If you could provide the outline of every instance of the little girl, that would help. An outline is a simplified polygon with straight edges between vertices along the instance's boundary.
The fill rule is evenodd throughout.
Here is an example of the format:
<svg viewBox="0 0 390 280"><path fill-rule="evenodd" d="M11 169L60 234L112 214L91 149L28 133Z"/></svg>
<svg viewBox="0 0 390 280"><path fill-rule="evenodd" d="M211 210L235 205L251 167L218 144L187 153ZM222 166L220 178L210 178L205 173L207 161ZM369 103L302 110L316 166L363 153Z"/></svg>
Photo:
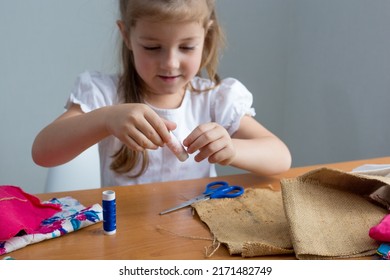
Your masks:
<svg viewBox="0 0 390 280"><path fill-rule="evenodd" d="M66 112L46 127L37 135L32 148L33 159L38 165L49 167L66 163L94 144L98 142L101 165L102 186L125 185L216 176L215 164L228 165L261 175L270 175L284 172L290 168L291 160L290 152L283 142L253 118L252 95L238 80L231 78L220 80L216 72L219 52L221 47L222 35L215 13L214 0L120 0L121 19L117 21L122 39L122 72L116 76L95 72L85 72L79 76L67 102ZM172 142L173 132L190 155L179 160L166 144ZM207 74L208 78L202 78L201 73Z"/></svg>

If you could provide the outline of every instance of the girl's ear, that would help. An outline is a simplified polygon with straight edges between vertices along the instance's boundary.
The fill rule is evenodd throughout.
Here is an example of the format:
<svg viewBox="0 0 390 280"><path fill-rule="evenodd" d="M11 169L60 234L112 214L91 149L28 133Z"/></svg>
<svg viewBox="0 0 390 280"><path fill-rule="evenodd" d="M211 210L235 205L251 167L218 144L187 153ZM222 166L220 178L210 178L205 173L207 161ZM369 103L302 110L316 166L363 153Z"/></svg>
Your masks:
<svg viewBox="0 0 390 280"><path fill-rule="evenodd" d="M131 49L130 39L129 35L127 31L127 28L124 22L125 21L120 20L116 20L118 21L116 22L121 34L121 36L123 40L127 47L127 48Z"/></svg>

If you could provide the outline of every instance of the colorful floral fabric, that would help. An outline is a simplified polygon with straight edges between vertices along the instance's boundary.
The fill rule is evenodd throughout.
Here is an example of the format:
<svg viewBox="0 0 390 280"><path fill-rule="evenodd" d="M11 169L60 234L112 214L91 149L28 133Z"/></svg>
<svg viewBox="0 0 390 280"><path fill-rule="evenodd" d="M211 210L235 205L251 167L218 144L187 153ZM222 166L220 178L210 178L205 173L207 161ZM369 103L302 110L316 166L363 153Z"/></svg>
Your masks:
<svg viewBox="0 0 390 280"><path fill-rule="evenodd" d="M381 258L386 260L390 260L390 244L388 243L384 243L380 245L377 251L377 253Z"/></svg>
<svg viewBox="0 0 390 280"><path fill-rule="evenodd" d="M55 238L80 229L87 226L94 224L103 220L101 205L95 204L89 207L85 207L77 200L71 197L64 197L62 198L54 198L49 201L44 203L54 204L60 206L61 211L55 214L49 218L42 221L39 228L35 233L12 237L5 241L0 241L0 255L6 254L31 244L43 241L47 239Z"/></svg>

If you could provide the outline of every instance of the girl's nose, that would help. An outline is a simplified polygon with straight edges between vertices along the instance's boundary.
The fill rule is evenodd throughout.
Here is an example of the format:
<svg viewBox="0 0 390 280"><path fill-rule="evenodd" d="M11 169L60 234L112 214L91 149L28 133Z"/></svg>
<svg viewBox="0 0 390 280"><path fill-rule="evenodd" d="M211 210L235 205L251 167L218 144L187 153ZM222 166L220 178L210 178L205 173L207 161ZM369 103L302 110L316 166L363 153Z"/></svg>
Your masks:
<svg viewBox="0 0 390 280"><path fill-rule="evenodd" d="M167 50L163 56L161 62L161 67L164 69L175 69L179 68L180 62L179 58L179 54L174 50Z"/></svg>

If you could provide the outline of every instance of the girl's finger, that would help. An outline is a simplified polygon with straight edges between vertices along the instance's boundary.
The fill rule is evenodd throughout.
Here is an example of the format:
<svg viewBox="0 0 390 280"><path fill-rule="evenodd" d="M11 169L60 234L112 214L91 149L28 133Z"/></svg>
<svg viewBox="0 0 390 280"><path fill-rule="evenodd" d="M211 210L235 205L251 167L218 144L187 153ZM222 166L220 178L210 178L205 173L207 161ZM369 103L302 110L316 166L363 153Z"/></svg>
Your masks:
<svg viewBox="0 0 390 280"><path fill-rule="evenodd" d="M210 157L215 157L215 155L220 153L226 146L221 137L221 139L216 141L211 142L200 149L199 153L195 156L195 160L199 162L207 158L209 158L210 163L215 163L214 161L212 162L210 161Z"/></svg>
<svg viewBox="0 0 390 280"><path fill-rule="evenodd" d="M187 153L193 153L198 150L202 149L211 143L221 138L221 134L215 126L211 124L207 124L209 125L203 125L198 127L183 141L184 145L188 147L187 151L189 152Z"/></svg>
<svg viewBox="0 0 390 280"><path fill-rule="evenodd" d="M149 131L142 130L147 137L151 137L152 141L158 146L162 146L170 140L169 130L173 130L177 127L175 123L165 119L161 118L153 111L145 114L145 118L149 125L148 129ZM153 133L150 132L153 131ZM149 133L150 135L147 134Z"/></svg>
<svg viewBox="0 0 390 280"><path fill-rule="evenodd" d="M157 145L151 141L149 137L146 136L143 132L136 128L133 128L132 130L128 132L128 140L129 144L134 146L134 149L138 150L151 149L157 149L159 145Z"/></svg>

